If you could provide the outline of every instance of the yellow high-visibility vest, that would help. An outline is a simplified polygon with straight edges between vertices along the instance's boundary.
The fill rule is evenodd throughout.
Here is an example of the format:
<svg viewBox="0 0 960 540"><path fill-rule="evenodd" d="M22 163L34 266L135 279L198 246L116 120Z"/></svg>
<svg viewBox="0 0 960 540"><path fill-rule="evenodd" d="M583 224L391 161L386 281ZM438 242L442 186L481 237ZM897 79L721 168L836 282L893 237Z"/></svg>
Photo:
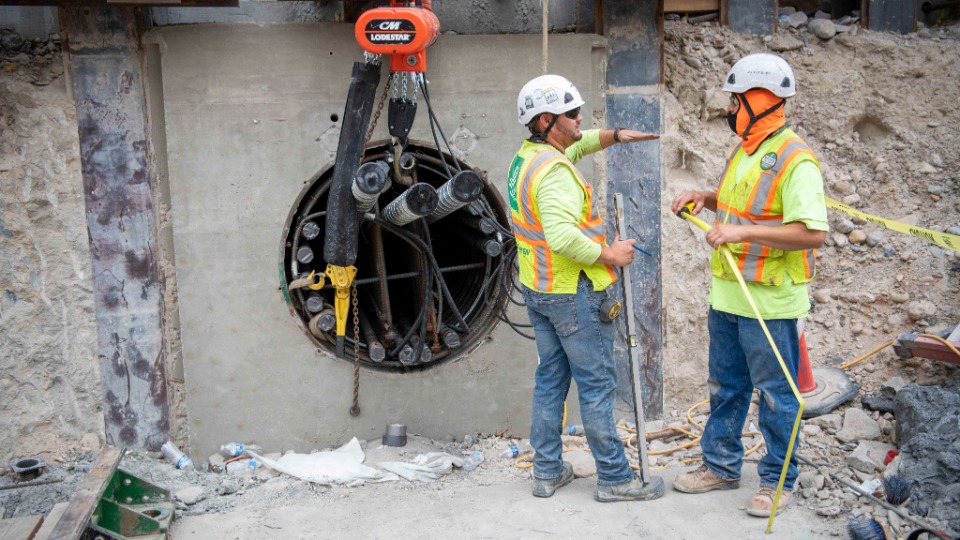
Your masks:
<svg viewBox="0 0 960 540"><path fill-rule="evenodd" d="M578 227L582 233L596 243L607 245L602 221L595 205L591 186L584 181L576 167L562 154L553 147L539 144L524 144L511 165L508 180L508 189L514 233L517 246L520 282L530 288L545 293L575 293L580 272L584 272L593 283L595 290L602 290L617 280L612 266L599 263L585 265L554 253L547 244L536 196L539 185L546 173L558 164L567 168L576 179L585 196Z"/></svg>
<svg viewBox="0 0 960 540"><path fill-rule="evenodd" d="M803 161L812 161L819 167L818 159L805 143L788 127L771 138L772 150L768 152L740 178L736 178L738 167L745 153L740 144L730 153L717 194L717 207L716 224L723 224L779 226L783 224L783 202L781 198L780 187L782 179ZM745 281L777 286L783 283L785 275L789 275L794 283L805 283L811 280L815 274L816 250L784 251L748 241L742 243L726 244L734 256ZM735 275L726 260L714 249L710 263L713 275L722 279L735 280Z"/></svg>

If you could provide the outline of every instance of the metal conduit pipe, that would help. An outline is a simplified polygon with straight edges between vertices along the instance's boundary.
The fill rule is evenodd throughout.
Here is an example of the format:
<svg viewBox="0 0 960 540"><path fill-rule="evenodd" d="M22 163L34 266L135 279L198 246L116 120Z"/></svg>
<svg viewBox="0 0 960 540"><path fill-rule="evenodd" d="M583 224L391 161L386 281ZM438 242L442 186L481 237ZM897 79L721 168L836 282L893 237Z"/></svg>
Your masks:
<svg viewBox="0 0 960 540"><path fill-rule="evenodd" d="M365 147L352 180L348 203L357 215L355 256L360 363L363 368L403 373L433 369L464 354L490 334L498 322L497 314L507 300L495 283L502 272L511 271L502 261L513 236L502 234L509 231L509 212L497 189L487 183L482 173L425 143L411 141L400 156L403 167L394 168L395 153L388 141L377 141ZM327 281L321 286L288 289L295 280L326 271L329 227L338 227L337 239L350 226L328 218L340 210L332 203L335 165L328 166L306 182L284 225L281 249L281 286L293 316L317 350L333 355L335 348L332 286ZM353 363L354 326L352 305L346 328L346 361ZM396 182L395 173L417 179L410 187ZM363 194L368 196L358 209Z"/></svg>
<svg viewBox="0 0 960 540"><path fill-rule="evenodd" d="M370 211L380 196L390 186L389 173L389 165L382 161L373 161L362 164L357 170L352 187L352 193L356 202L356 208L358 212L363 213Z"/></svg>
<svg viewBox="0 0 960 540"><path fill-rule="evenodd" d="M429 215L437 206L438 198L436 189L426 183L417 183L412 186L384 208L381 213L386 220L396 225L405 225L419 218Z"/></svg>
<svg viewBox="0 0 960 540"><path fill-rule="evenodd" d="M457 173L438 190L438 207L431 212L426 221L432 223L439 220L458 209L476 200L483 192L483 180L477 173L471 170L465 170Z"/></svg>

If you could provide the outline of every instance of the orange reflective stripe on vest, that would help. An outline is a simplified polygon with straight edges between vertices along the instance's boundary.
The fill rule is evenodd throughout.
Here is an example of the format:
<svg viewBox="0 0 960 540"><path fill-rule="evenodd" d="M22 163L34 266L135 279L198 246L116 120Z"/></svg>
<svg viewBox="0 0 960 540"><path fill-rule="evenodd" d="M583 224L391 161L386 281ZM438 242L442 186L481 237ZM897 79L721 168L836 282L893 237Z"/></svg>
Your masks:
<svg viewBox="0 0 960 540"><path fill-rule="evenodd" d="M574 175L586 194L584 207L590 209L582 213L578 227L581 232L593 241L604 246L606 238L601 218L594 203L591 186L585 183L577 170L563 155L551 150L545 150L528 159L521 170L516 192L520 205L512 215L514 233L518 241L528 244L532 252L532 266L534 289L544 292L553 292L556 280L554 256L547 243L539 213L536 192L538 181L550 168L562 162ZM616 278L612 269L606 266L606 272L612 283ZM573 283L578 277L574 276Z"/></svg>
<svg viewBox="0 0 960 540"><path fill-rule="evenodd" d="M783 224L782 208L777 205L779 189L784 175L796 161L809 159L816 162L816 158L803 141L792 132L788 131L778 135L783 140L761 159L773 154L775 161L768 170L763 170L762 160L757 164L761 169L760 175L752 186L744 186L751 189L746 199L738 203L734 195L736 182L745 180L736 178L738 165L743 157L742 148L739 144L728 158L717 195L718 199L716 220L717 224L778 226ZM731 249L737 257L737 265L746 281L778 285L787 269L778 267L772 272L764 273L775 251L778 263L783 264L783 252L755 243L747 241L742 243L742 248L732 245ZM803 281L810 281L815 271L815 250L802 250ZM726 272L717 273L716 267L722 267L725 263L717 257L714 274L726 278ZM745 173L745 178L749 178L754 169ZM733 187L728 186L727 182L733 182Z"/></svg>
<svg viewBox="0 0 960 540"><path fill-rule="evenodd" d="M551 264L553 256L547 246L544 232L538 216L534 211L533 180L562 157L548 151L544 151L537 155L525 166L518 189L518 194L520 198L520 210L524 221L518 221L515 216L513 220L515 234L530 245L534 253L533 272L537 290L548 291L552 288L553 277Z"/></svg>

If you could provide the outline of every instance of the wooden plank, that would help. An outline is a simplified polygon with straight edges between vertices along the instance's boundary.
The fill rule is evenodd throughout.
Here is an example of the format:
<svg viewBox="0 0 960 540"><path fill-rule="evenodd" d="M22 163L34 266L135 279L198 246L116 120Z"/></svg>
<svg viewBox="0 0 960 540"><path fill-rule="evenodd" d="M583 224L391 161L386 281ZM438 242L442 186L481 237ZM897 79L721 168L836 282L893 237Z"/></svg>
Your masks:
<svg viewBox="0 0 960 540"><path fill-rule="evenodd" d="M69 506L69 502L62 502L55 505L45 517L43 522L40 528L35 535L33 540L49 540L51 534L64 513Z"/></svg>
<svg viewBox="0 0 960 540"><path fill-rule="evenodd" d="M36 532L39 528L43 520L43 516L39 515L32 515L9 519L0 520L0 540L33 540Z"/></svg>
<svg viewBox="0 0 960 540"><path fill-rule="evenodd" d="M103 450L77 492L71 499L67 508L49 536L49 540L74 540L80 536L87 524L98 503L107 482L115 471L122 455L124 449L108 446Z"/></svg>
<svg viewBox="0 0 960 540"><path fill-rule="evenodd" d="M671 13L707 12L720 10L720 0L664 0L664 13Z"/></svg>

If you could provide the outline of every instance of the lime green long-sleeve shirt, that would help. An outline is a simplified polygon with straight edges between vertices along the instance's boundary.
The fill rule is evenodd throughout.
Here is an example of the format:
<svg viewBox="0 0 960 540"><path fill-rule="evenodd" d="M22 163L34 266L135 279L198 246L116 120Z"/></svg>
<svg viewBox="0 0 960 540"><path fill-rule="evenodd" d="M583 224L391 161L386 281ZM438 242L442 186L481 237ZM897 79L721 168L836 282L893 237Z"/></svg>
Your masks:
<svg viewBox="0 0 960 540"><path fill-rule="evenodd" d="M553 252L584 265L594 264L601 253L601 246L584 235L578 227L586 195L579 186L576 178L571 175L567 168L557 164L546 173L538 188L536 196L542 225L547 243ZM565 155L574 165L585 156L601 150L600 129L582 131L582 138L567 149Z"/></svg>

